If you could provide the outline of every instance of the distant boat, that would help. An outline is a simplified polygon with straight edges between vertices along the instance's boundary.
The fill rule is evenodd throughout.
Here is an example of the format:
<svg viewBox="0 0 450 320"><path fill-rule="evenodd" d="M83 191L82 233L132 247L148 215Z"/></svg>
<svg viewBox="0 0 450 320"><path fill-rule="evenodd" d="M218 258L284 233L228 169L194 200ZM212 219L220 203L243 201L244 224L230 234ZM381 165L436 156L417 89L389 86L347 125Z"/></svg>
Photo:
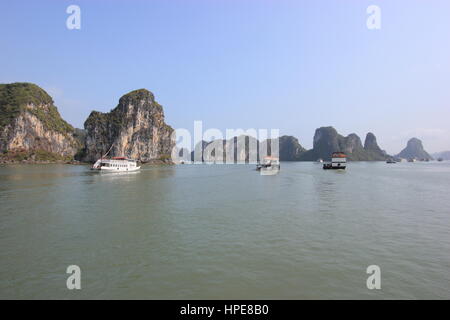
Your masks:
<svg viewBox="0 0 450 320"><path fill-rule="evenodd" d="M389 159L385 162L387 163L390 164L394 164L397 162L393 159Z"/></svg>
<svg viewBox="0 0 450 320"><path fill-rule="evenodd" d="M331 163L324 163L323 168L324 169L339 169L343 170L346 169L346 164L347 160L346 159L346 155L342 152L335 152L332 154L332 158Z"/></svg>
<svg viewBox="0 0 450 320"><path fill-rule="evenodd" d="M324 162L322 158L320 158L316 160L316 163L323 163Z"/></svg>
<svg viewBox="0 0 450 320"><path fill-rule="evenodd" d="M113 157L109 159L103 158L98 159L91 169L94 170L98 170L104 172L128 172L140 170L140 166L137 166L137 161L123 157Z"/></svg>
<svg viewBox="0 0 450 320"><path fill-rule="evenodd" d="M279 173L280 169L280 165L279 158L273 157L265 157L262 163L257 165L257 170L259 170L261 175L274 175Z"/></svg>
<svg viewBox="0 0 450 320"><path fill-rule="evenodd" d="M409 160L408 158L408 162L414 162L418 161L414 158L410 158Z"/></svg>
<svg viewBox="0 0 450 320"><path fill-rule="evenodd" d="M442 162L443 160L443 158L438 158L437 161Z"/></svg>

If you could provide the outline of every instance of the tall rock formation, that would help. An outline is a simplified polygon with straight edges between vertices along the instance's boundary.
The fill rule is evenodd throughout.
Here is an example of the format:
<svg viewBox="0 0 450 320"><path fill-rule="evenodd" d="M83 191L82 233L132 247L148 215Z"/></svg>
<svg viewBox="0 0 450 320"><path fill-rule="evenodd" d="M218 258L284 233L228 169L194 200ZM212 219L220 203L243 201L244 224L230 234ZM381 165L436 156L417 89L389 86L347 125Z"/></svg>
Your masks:
<svg viewBox="0 0 450 320"><path fill-rule="evenodd" d="M406 159L433 160L433 158L425 151L423 146L422 141L416 138L413 138L408 141L407 145L397 156L397 157Z"/></svg>
<svg viewBox="0 0 450 320"><path fill-rule="evenodd" d="M366 161L383 160L386 158L381 156L382 151L377 145L375 136L369 132L365 142L365 147L363 147L361 140L357 135L353 133L345 137L341 135L332 127L321 127L316 130L313 141L313 149L307 151L301 154L300 160L309 161L314 161L320 158L329 161L332 153L338 151L346 153L349 160L354 161Z"/></svg>
<svg viewBox="0 0 450 320"><path fill-rule="evenodd" d="M377 140L374 134L370 132L366 135L364 146L364 148L368 156L371 160L378 161L383 161L390 157L387 153L378 146Z"/></svg>
<svg viewBox="0 0 450 320"><path fill-rule="evenodd" d="M281 136L279 139L279 155L280 161L296 161L300 160L302 154L306 152L306 149L301 146L297 138L296 138L292 136L288 136L284 135L286 136Z"/></svg>
<svg viewBox="0 0 450 320"><path fill-rule="evenodd" d="M103 155L111 148L109 156L124 156L133 158L143 162L148 162L154 160L169 160L175 142L172 137L173 129L164 122L164 114L162 106L156 102L153 94L149 91L145 89L141 89L130 92L121 97L118 106L108 113L104 113L93 111L89 116L84 125L86 133L84 153L81 158L85 161L93 162Z"/></svg>
<svg viewBox="0 0 450 320"><path fill-rule="evenodd" d="M342 151L343 153L342 147L343 141L345 138L337 133L337 132L334 128L330 126L331 127L323 127L316 129L313 140L313 149L309 150L301 155L300 159L306 161L314 161L320 158L327 161L331 159L331 154L336 151Z"/></svg>
<svg viewBox="0 0 450 320"><path fill-rule="evenodd" d="M348 155L349 160L359 161L364 160L368 160L365 153L361 140L359 136L353 133L345 137L340 136L339 138L339 142L340 150L341 150Z"/></svg>
<svg viewBox="0 0 450 320"><path fill-rule="evenodd" d="M71 160L81 147L81 145L76 136L75 131L72 126L62 119L52 99L45 91L35 84L29 83L14 83L10 84L0 84L0 149L2 153L1 157L10 160Z"/></svg>

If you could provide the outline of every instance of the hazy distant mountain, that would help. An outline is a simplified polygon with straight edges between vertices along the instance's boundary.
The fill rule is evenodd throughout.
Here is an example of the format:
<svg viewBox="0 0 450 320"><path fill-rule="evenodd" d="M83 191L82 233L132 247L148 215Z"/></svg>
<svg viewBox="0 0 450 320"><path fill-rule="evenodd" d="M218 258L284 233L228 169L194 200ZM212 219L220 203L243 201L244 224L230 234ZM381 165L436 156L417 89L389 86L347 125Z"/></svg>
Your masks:
<svg viewBox="0 0 450 320"><path fill-rule="evenodd" d="M208 143L207 141L201 140L201 141L197 143L194 147L194 149L191 153L191 160L196 162L200 162L204 161L203 154L204 149Z"/></svg>
<svg viewBox="0 0 450 320"><path fill-rule="evenodd" d="M301 160L308 161L314 161L320 158L326 160L330 160L331 154L338 151L346 153L349 160L356 161L371 161L384 160L388 157L385 152L380 149L377 143L375 135L369 133L366 138L365 144L363 147L361 140L357 135L353 133L345 137L341 135L332 127L323 127L316 129L313 142L313 149L304 152L300 157Z"/></svg>
<svg viewBox="0 0 450 320"><path fill-rule="evenodd" d="M215 162L222 163L220 162L235 163L253 162L258 160L258 154L260 143L256 138L250 136L240 135L242 136L230 138L229 140L220 140L220 139L207 142L203 140L196 145L194 150L191 154L191 158L196 161ZM239 144L239 150L237 149Z"/></svg>
<svg viewBox="0 0 450 320"><path fill-rule="evenodd" d="M450 151L442 151L444 152L440 152L432 154L433 158L436 159L442 158L444 160L450 160Z"/></svg>
<svg viewBox="0 0 450 320"><path fill-rule="evenodd" d="M422 142L422 141L416 138L413 138L408 141L407 145L397 156L397 157L407 159L415 158L416 159L426 159L431 160L434 158L428 154L424 149Z"/></svg>
<svg viewBox="0 0 450 320"><path fill-rule="evenodd" d="M369 160L379 161L383 161L387 159L389 156L387 153L378 146L376 137L373 133L369 132L370 133L367 133L364 145L364 148L366 152L367 156Z"/></svg>

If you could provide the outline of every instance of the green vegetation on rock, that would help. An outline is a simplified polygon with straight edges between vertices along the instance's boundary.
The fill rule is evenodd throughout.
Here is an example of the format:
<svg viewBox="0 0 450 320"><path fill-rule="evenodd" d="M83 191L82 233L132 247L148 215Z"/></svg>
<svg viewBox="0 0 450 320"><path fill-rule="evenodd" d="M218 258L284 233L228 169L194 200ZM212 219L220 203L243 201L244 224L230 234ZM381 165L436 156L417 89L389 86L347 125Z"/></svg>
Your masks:
<svg viewBox="0 0 450 320"><path fill-rule="evenodd" d="M57 109L54 105L52 99L43 89L36 85L31 83L13 83L11 84L0 84L0 130L4 127L12 123L17 116L22 112L27 111L34 115L42 122L46 129L58 132L66 135L74 131L72 126L62 119ZM34 108L27 108L28 105L32 105Z"/></svg>
<svg viewBox="0 0 450 320"><path fill-rule="evenodd" d="M93 110L84 124L86 135L85 146L83 150L75 157L84 161L94 161L104 154L109 150L109 155L133 157L143 162L155 160L162 161L167 161L168 155L171 151L174 144L172 137L173 129L164 122L164 116L163 107L155 101L154 95L148 90L144 89L140 89L129 92L121 97L117 106L109 112L104 113Z"/></svg>
<svg viewBox="0 0 450 320"><path fill-rule="evenodd" d="M8 162L56 162L69 161L73 160L73 156L67 156L65 157L55 153L49 152L45 150L37 149L39 150L24 150L8 151L4 151L0 156L0 160Z"/></svg>

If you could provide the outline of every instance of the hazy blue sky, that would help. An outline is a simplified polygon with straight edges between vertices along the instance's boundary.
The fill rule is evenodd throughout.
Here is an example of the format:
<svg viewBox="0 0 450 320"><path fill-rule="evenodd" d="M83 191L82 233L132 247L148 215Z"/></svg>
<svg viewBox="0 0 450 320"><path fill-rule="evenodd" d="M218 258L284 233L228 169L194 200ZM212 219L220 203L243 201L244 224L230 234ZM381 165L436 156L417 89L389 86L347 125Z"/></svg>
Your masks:
<svg viewBox="0 0 450 320"><path fill-rule="evenodd" d="M427 150L432 152L450 149L450 0L424 0L313 0L309 1L265 0L116 0L0 1L0 83L23 81L37 83L52 95L63 117L79 128L92 110L108 111L116 106L120 96L134 89L145 88L151 90L164 108L167 122L175 128L193 128L193 120L202 120L205 127L226 128L280 128L281 134L296 135L304 147L311 147L314 131L317 127L332 125L342 134L357 133L363 140L368 130L375 133L381 147L392 153L398 153L412 135L422 139ZM382 9L381 30L368 30L366 26L366 8L373 3ZM71 3L81 7L81 30L66 29L67 8Z"/></svg>

